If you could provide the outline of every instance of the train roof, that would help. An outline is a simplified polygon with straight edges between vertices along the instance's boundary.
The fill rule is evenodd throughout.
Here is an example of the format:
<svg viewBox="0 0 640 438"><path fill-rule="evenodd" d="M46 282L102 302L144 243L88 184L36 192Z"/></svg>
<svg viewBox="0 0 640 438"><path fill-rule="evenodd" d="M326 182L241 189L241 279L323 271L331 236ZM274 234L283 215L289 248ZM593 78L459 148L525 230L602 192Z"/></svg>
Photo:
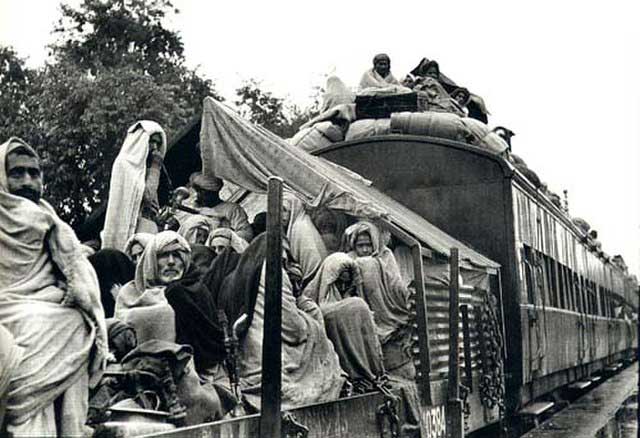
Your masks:
<svg viewBox="0 0 640 438"><path fill-rule="evenodd" d="M205 99L200 140L204 159L203 168L208 168L220 177L255 192L264 192L269 174L282 177L287 187L312 203L323 196L329 208L333 205L350 214L362 217L362 213L376 210L383 214L384 218L438 253L448 257L453 246L459 248L461 258L474 266L494 270L500 267L498 263L481 254L438 228L419 215L370 185L361 177L322 158L311 155L299 148L292 146L263 128L251 124L219 102L209 98Z"/></svg>

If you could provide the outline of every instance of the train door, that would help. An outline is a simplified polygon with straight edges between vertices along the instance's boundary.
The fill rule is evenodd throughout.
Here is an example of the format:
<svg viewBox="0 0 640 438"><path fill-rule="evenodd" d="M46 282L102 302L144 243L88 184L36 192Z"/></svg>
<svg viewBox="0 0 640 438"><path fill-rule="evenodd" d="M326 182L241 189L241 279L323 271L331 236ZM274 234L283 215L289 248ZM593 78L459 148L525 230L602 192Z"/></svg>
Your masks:
<svg viewBox="0 0 640 438"><path fill-rule="evenodd" d="M587 316L585 299L584 298L584 294L582 290L578 275L573 272L572 284L577 304L576 309L579 315L578 318L578 346L577 344L578 352L578 360L579 364L584 364L589 362L589 343L588 330L589 332L588 324L589 322Z"/></svg>
<svg viewBox="0 0 640 438"><path fill-rule="evenodd" d="M528 322L529 366L530 374L527 380L531 380L544 373L543 366L546 353L546 339L545 332L546 328L545 319L545 289L544 284L545 278L542 266L542 259L535 250L526 245L523 247L523 259L525 267L526 284L528 296Z"/></svg>

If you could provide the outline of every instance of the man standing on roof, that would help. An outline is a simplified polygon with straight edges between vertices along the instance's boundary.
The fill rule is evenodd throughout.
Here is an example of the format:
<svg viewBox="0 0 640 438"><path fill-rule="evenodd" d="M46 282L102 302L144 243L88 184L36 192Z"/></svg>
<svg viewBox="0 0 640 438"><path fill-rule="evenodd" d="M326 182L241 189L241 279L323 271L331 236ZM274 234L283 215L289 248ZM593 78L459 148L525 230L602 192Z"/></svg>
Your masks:
<svg viewBox="0 0 640 438"><path fill-rule="evenodd" d="M193 188L196 193L195 203L193 206L201 215L210 217L220 223L220 227L232 229L239 236L248 242L252 240L253 236L253 232L246 213L240 205L233 203L224 201L220 198L219 193L223 186L223 181L215 176L207 175L199 172L193 179Z"/></svg>

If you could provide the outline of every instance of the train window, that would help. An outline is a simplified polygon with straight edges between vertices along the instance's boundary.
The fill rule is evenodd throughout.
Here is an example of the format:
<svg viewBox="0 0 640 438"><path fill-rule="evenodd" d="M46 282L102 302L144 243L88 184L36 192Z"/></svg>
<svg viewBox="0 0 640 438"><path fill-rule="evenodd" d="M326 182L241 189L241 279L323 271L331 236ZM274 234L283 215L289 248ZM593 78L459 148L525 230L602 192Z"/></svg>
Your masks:
<svg viewBox="0 0 640 438"><path fill-rule="evenodd" d="M565 308L565 304L559 291L556 268L554 260L548 256L544 256L546 275L548 288L549 300L549 306L557 308Z"/></svg>
<svg viewBox="0 0 640 438"><path fill-rule="evenodd" d="M523 252L523 260L528 303L531 304L537 304L536 294L534 276L535 265L534 256L534 251L528 245L524 245Z"/></svg>
<svg viewBox="0 0 640 438"><path fill-rule="evenodd" d="M585 311L585 306L583 292L581 287L580 280L578 274L574 273L569 270L570 274L572 277L572 289L574 290L577 300L577 311L584 313Z"/></svg>
<svg viewBox="0 0 640 438"><path fill-rule="evenodd" d="M570 304L570 309L575 311L579 311L577 300L577 292L572 286L572 275L567 267L563 265L560 266L562 272L564 275L563 281L565 286L565 290L566 294L569 298Z"/></svg>
<svg viewBox="0 0 640 438"><path fill-rule="evenodd" d="M567 290L565 282L565 277L564 266L561 264L556 262L556 266L557 280L558 292L559 296L567 296Z"/></svg>

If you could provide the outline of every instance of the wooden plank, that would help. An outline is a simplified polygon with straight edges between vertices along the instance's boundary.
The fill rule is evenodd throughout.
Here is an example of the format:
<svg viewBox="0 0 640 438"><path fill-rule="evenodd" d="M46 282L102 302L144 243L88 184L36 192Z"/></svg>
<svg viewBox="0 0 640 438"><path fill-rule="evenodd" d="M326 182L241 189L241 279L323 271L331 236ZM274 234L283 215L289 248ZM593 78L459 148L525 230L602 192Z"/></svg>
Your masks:
<svg viewBox="0 0 640 438"><path fill-rule="evenodd" d="M555 404L552 402L536 402L528 405L519 411L519 414L522 415L537 416L552 408Z"/></svg>
<svg viewBox="0 0 640 438"><path fill-rule="evenodd" d="M569 385L568 386L569 389L577 390L581 390L586 388L591 385L592 382L590 381L577 381L579 382L575 382Z"/></svg>
<svg viewBox="0 0 640 438"><path fill-rule="evenodd" d="M282 179L275 177L270 177L268 183L267 232L266 285L264 312L264 324L262 358L261 414L260 421L260 438L280 437L281 433L281 338L282 286L282 187L283 183Z"/></svg>
<svg viewBox="0 0 640 438"><path fill-rule="evenodd" d="M459 399L459 357L458 353L459 319L459 253L457 248L451 248L450 255L449 307L449 359L448 363L449 367L448 377L448 401L454 401Z"/></svg>

